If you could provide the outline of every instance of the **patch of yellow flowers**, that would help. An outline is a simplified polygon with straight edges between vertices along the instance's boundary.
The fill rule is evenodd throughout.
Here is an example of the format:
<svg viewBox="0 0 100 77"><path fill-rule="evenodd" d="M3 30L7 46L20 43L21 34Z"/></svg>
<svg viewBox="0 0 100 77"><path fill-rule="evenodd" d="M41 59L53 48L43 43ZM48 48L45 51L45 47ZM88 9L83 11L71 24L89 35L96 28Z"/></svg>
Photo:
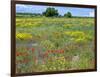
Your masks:
<svg viewBox="0 0 100 77"><path fill-rule="evenodd" d="M30 20L31 21L27 20L26 21L24 20L19 20L21 21L16 20L16 26L19 27L30 27L41 26L39 25L43 22L41 21L35 21L37 22Z"/></svg>
<svg viewBox="0 0 100 77"><path fill-rule="evenodd" d="M32 34L26 33L16 33L16 39L26 40L27 39L32 39Z"/></svg>
<svg viewBox="0 0 100 77"><path fill-rule="evenodd" d="M69 36L73 38L70 40L74 40L76 42L85 42L86 40L86 36L84 32L80 31L65 31L64 34L67 34L65 35Z"/></svg>

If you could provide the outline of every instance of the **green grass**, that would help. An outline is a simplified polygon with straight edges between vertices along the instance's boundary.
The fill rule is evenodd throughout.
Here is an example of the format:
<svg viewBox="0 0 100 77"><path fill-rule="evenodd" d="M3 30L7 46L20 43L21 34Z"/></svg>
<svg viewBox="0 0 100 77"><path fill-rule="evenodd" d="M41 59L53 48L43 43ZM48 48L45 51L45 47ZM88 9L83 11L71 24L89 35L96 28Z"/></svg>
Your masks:
<svg viewBox="0 0 100 77"><path fill-rule="evenodd" d="M94 58L94 19L92 18L58 18L52 17L54 18L46 17L33 17L23 18L25 17L19 18L20 17L16 18L16 45L17 43L16 50L17 51L16 54L17 54L16 59L17 63L16 64L16 72L18 73L35 72L54 71L64 70L81 69L90 69L94 68L94 62L93 64ZM24 53L24 52L28 54L26 56Z"/></svg>

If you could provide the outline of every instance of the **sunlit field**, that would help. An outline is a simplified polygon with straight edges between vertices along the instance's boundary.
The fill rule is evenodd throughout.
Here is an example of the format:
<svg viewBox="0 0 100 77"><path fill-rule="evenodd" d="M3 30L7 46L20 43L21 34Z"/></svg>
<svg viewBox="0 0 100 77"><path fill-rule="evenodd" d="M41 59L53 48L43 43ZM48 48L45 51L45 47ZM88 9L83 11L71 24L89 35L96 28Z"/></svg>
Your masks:
<svg viewBox="0 0 100 77"><path fill-rule="evenodd" d="M21 73L40 72L44 72L69 70L74 70L89 69L93 69L94 67L95 56L94 55L94 42L95 38L94 37L94 18L75 18L57 17L47 17L41 16L43 17L16 17L16 73Z"/></svg>

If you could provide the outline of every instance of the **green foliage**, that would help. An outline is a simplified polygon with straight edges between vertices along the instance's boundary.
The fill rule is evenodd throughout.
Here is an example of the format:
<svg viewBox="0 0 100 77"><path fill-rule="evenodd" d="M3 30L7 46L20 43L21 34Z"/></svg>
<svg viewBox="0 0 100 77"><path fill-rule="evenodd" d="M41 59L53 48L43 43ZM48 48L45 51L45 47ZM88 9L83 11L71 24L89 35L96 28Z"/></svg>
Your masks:
<svg viewBox="0 0 100 77"><path fill-rule="evenodd" d="M64 18L65 17L71 18L72 16L71 12L66 12L68 13L64 14Z"/></svg>
<svg viewBox="0 0 100 77"><path fill-rule="evenodd" d="M43 16L44 14L47 18L48 17L58 16L58 10L57 10L54 8L48 7L44 13L43 11Z"/></svg>
<svg viewBox="0 0 100 77"><path fill-rule="evenodd" d="M45 40L40 42L40 46L42 46L49 50L52 49L54 49L55 46L54 43L49 40Z"/></svg>

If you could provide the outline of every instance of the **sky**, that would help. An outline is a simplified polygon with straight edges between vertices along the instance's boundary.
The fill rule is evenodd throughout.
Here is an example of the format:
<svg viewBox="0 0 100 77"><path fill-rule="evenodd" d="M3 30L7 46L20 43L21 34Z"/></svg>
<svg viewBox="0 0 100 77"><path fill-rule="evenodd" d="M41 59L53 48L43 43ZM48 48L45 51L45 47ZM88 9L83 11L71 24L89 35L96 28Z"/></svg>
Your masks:
<svg viewBox="0 0 100 77"><path fill-rule="evenodd" d="M42 12L43 12L47 9L45 8L51 7L56 8L54 9L58 10L59 14L62 15L63 15L68 12L71 12L73 16L77 16L86 17L94 17L95 13L95 9L91 8L82 8L72 7L68 7L56 6L52 6L38 5L30 5L20 4L16 4L16 13L38 13L42 14Z"/></svg>

